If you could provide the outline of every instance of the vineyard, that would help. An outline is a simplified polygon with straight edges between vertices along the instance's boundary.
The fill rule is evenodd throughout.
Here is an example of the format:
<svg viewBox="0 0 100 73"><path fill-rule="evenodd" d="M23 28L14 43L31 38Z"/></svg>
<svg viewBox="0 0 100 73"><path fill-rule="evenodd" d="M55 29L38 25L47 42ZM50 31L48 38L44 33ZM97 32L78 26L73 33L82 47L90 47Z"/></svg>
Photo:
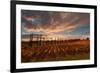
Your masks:
<svg viewBox="0 0 100 73"><path fill-rule="evenodd" d="M90 59L90 40L86 40L88 39L84 40L71 40L67 41L69 40L63 41L53 41L55 40L51 41L40 41L24 42L22 40L21 51L21 60L22 64L24 61L24 63L31 62L38 62L53 61L63 61L67 60L65 61L70 60L81 60Z"/></svg>

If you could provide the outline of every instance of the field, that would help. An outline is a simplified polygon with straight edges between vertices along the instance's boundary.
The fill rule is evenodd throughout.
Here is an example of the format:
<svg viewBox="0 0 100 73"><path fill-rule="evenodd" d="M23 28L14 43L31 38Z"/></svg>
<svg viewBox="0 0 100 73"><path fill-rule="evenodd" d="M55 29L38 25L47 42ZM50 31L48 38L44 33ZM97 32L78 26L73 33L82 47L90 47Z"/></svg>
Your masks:
<svg viewBox="0 0 100 73"><path fill-rule="evenodd" d="M38 62L53 61L63 61L67 60L65 61L72 60L83 60L90 59L90 40L84 39L86 40L72 40L58 41L52 40L54 41L38 41L24 42L26 41L22 42L24 41L20 42L22 43L21 48L21 61L22 63L33 62Z"/></svg>

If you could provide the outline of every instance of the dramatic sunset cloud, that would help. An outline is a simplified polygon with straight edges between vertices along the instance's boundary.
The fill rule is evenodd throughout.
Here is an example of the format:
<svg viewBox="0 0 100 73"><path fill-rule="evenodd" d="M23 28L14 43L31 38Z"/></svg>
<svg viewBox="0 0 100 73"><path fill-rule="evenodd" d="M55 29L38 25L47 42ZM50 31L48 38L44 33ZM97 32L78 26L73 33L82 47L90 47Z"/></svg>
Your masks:
<svg viewBox="0 0 100 73"><path fill-rule="evenodd" d="M71 35L72 36L79 36L84 35L89 36L90 32L90 14L88 13L84 13L68 12L63 12L47 11L42 11L26 10L22 10L21 13L21 17L22 21L21 19L22 29L22 35L33 33L34 34L47 34L65 36Z"/></svg>

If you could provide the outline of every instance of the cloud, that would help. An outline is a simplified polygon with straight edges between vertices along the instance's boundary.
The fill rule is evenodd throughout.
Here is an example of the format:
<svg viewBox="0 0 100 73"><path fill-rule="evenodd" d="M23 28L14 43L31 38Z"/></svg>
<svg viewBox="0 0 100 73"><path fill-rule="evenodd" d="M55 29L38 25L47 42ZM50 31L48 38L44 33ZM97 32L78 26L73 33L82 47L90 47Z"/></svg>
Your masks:
<svg viewBox="0 0 100 73"><path fill-rule="evenodd" d="M35 33L41 32L45 34L53 34L60 33L66 31L66 33L72 32L73 31L79 27L82 26L86 26L90 24L90 17L88 13L83 13L67 12L56 12L50 11L52 12L48 11L38 11L22 10L22 23L26 23L25 24L22 28L23 31L23 29L27 32L32 33L36 32Z"/></svg>

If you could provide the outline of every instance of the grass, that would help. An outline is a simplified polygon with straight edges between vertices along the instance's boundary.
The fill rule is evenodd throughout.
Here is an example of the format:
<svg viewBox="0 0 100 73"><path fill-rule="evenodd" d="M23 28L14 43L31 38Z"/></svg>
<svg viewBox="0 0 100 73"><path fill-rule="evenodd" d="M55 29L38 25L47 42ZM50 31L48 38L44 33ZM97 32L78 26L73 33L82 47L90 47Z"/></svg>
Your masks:
<svg viewBox="0 0 100 73"><path fill-rule="evenodd" d="M31 43L29 42L22 42L21 55L21 62L27 63L28 62L39 62L54 61L62 61L77 60L83 60L90 59L90 41L88 40L78 40L72 41L73 40L69 41L40 41L42 42L38 41L32 41Z"/></svg>

